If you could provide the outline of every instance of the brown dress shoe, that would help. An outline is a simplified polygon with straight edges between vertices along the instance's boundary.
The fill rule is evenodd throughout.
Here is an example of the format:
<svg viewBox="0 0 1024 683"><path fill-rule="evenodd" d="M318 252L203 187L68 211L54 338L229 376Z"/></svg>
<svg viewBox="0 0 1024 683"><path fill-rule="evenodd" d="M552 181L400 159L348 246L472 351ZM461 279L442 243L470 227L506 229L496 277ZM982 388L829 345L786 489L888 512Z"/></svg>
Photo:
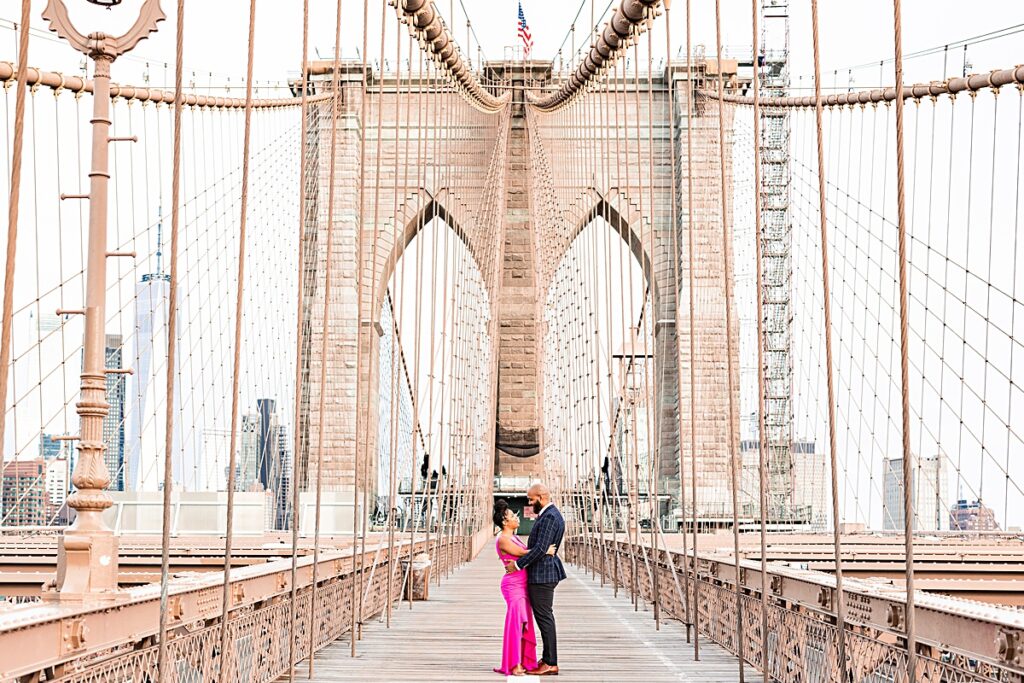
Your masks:
<svg viewBox="0 0 1024 683"><path fill-rule="evenodd" d="M539 676L554 675L558 675L559 671L557 665L551 666L542 662L537 668L526 672L530 675Z"/></svg>

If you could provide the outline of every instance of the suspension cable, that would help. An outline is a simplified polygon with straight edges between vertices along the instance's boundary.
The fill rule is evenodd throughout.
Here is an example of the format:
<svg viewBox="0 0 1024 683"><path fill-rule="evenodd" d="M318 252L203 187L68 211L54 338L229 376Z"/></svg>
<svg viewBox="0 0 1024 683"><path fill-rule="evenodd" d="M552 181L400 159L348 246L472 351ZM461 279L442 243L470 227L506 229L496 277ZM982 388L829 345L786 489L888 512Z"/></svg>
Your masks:
<svg viewBox="0 0 1024 683"><path fill-rule="evenodd" d="M738 445L733 418L736 414L734 390L732 283L733 275L731 256L728 204L728 192L726 184L726 168L723 94L724 90L724 78L722 73L721 10L721 0L716 0L716 33L718 116L719 137L718 141L721 201L722 246L724 299L725 303L725 330L727 361L727 385L729 408L728 420L730 476L730 491L732 503L732 529L735 570L734 586L736 598L736 650L738 657L738 670L740 683L744 683L744 662L745 658L743 610L739 546L738 495L740 467Z"/></svg>
<svg viewBox="0 0 1024 683"><path fill-rule="evenodd" d="M175 100L173 114L172 210L170 269L168 307L166 388L167 386L163 470L161 575L158 662L158 674L161 681L168 681L170 673L167 664L167 614L169 583L170 530L171 524L170 514L173 483L172 461L174 442L174 402L176 373L177 335L177 304L180 214L181 158L181 121L184 102L182 95L184 13L185 0L178 0L177 9L175 60Z"/></svg>
<svg viewBox="0 0 1024 683"><path fill-rule="evenodd" d="M823 110L820 83L820 60L817 0L811 0L812 27L815 79L815 108L818 173L819 214L821 238L822 282L827 384L829 448L830 452L831 504L832 512L836 586L838 666L845 680L847 667L845 649L845 597L843 589L843 571L841 561L841 541L840 532L836 430L836 411L832 333L831 291L827 225L825 167L823 136Z"/></svg>
<svg viewBox="0 0 1024 683"><path fill-rule="evenodd" d="M305 361L303 353L306 245L306 204L307 156L309 116L308 103L309 66L308 60L309 24L309 0L303 0L303 22L301 90L301 111L298 209L297 254L296 360L294 395L293 443L291 487L292 533L289 617L289 682L293 681L299 646L297 628L298 572L299 508L299 466L302 443L301 419L303 366Z"/></svg>
<svg viewBox="0 0 1024 683"><path fill-rule="evenodd" d="M22 0L21 15L21 31L19 35L19 44L14 129L14 137L11 155L11 171L8 210L8 217L2 319L2 330L0 334L0 444L5 443L8 387L8 382L11 363L14 298L14 284L16 260L23 149L25 125L24 117L25 113L31 8L31 0Z"/></svg>
<svg viewBox="0 0 1024 683"><path fill-rule="evenodd" d="M913 470L911 460L910 430L909 345L908 282L907 267L904 144L904 105L901 0L893 0L895 73L895 109L897 186L896 190L898 230L898 255L900 331L902 440L902 462L906 604L905 623L907 660L907 678L916 681L917 655L916 649L914 581L915 577L913 540L914 524L914 501L912 497ZM845 619L840 611L840 653L843 653L842 645ZM837 582L841 576L840 559L837 552L836 564ZM817 24L815 20L815 46L817 46ZM844 604L840 594L840 610ZM824 232L824 212L821 224ZM815 60L817 73L817 50ZM820 93L816 96L820 102ZM841 584L837 585L841 593Z"/></svg>
<svg viewBox="0 0 1024 683"><path fill-rule="evenodd" d="M240 203L238 262L232 375L229 458L227 482L227 500L221 621L220 628L220 648L219 677L225 681L228 671L228 624L230 609L230 584L233 542L235 492L236 484L236 451L238 440L238 426L243 310L245 286L245 266L247 231L247 221L253 88L252 84L255 40L256 0L250 0L249 13L246 88L246 105L244 113L244 122Z"/></svg>
<svg viewBox="0 0 1024 683"><path fill-rule="evenodd" d="M310 595L308 675L312 679L314 672L316 629L312 626L315 622L318 574L320 553L324 439L326 421L325 416L325 405L328 358L328 339L331 327L332 275L334 252L334 233L335 221L334 214L338 123L340 98L340 49L342 18L342 0L336 2L335 41L335 53L332 72L331 124L328 183L327 240L325 259L323 322L323 332L321 336L318 417L314 520L314 549ZM293 488L298 489L297 481L292 481Z"/></svg>
<svg viewBox="0 0 1024 683"><path fill-rule="evenodd" d="M769 604L768 595L767 538L766 534L768 501L767 426L767 407L765 376L765 359L764 299L762 225L761 172L761 114L760 101L759 32L758 23L759 11L758 0L752 0L751 5L753 69L752 74L753 106L752 118L753 130L753 162L755 290L757 329L756 335L758 396L757 400L758 438L758 482L760 517L761 610L760 629L761 671L766 677L771 669L770 650L768 646ZM738 572L739 560L737 556L736 560Z"/></svg>
<svg viewBox="0 0 1024 683"><path fill-rule="evenodd" d="M695 280L693 194L692 117L694 113L694 95L696 91L693 67L691 33L692 28L691 13L691 0L686 0L686 18L687 105L686 145L687 173L688 294L689 330L689 392L691 491L693 548L692 564L694 595L694 661L700 661L700 582L698 575L698 543L696 417L695 335L696 331L695 316L696 309Z"/></svg>
<svg viewBox="0 0 1024 683"><path fill-rule="evenodd" d="M673 348L676 365L676 395L681 397L683 370L681 342L679 337L681 329L680 280L679 222L678 209L679 192L678 183L678 157L676 119L677 112L674 85L675 76L671 63L671 0L665 0L666 53L669 57L666 70L667 108L669 122L670 200L670 220L672 277L673 334ZM682 617L686 626L687 642L691 642L691 633L694 622L691 596L690 575L688 568L688 537L686 531L686 478L682 440L684 429L684 418L681 401L676 402L677 424L679 489L680 510L682 522L683 589L681 595L683 613Z"/></svg>

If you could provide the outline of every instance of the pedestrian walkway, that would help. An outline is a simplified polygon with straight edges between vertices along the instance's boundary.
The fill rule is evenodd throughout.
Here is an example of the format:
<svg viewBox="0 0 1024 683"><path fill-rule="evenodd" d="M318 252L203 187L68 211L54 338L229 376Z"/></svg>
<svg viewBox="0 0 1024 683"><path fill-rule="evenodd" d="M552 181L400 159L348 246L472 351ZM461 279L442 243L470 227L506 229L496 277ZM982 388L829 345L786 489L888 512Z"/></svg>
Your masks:
<svg viewBox="0 0 1024 683"><path fill-rule="evenodd" d="M435 681L502 681L491 669L499 663L505 605L498 588L503 569L489 546L480 555L437 586L431 585L429 601L395 607L390 630L375 618L365 625L355 658L351 657L347 639L326 648L316 657L314 681L404 682ZM568 577L556 591L555 611L558 622L560 676L551 680L589 682L605 681L723 683L739 680L735 657L713 643L701 640L701 662L694 662L692 646L686 642L685 628L677 622L666 622L656 631L649 607L635 611L627 593L621 590L618 597L576 567L567 567ZM748 668L746 681L760 681L760 677ZM295 678L306 680L306 667L301 665ZM525 682L533 677L512 679Z"/></svg>

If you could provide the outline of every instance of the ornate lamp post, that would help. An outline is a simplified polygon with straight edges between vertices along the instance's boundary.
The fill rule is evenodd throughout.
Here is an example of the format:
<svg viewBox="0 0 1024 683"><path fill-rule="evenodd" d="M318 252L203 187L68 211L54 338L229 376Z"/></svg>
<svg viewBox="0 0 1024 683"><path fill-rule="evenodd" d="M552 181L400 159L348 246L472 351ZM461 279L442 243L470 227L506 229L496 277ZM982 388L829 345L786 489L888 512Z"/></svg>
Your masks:
<svg viewBox="0 0 1024 683"><path fill-rule="evenodd" d="M118 587L118 540L103 520L102 513L113 504L106 490L111 476L104 461L103 422L109 408L106 398L105 337L104 333L106 277L107 240L108 182L108 146L110 142L110 66L116 58L132 49L150 34L165 17L157 0L145 0L135 24L124 34L116 38L97 31L84 36L71 23L64 0L50 0L42 14L50 29L92 60L94 65L91 161L89 199L89 228L86 277L85 327L81 395L76 407L80 418L79 458L72 479L78 490L68 498L68 505L78 513L76 519L60 539L56 583L57 595L63 599L115 597ZM121 0L88 0L93 4L110 8L119 4Z"/></svg>

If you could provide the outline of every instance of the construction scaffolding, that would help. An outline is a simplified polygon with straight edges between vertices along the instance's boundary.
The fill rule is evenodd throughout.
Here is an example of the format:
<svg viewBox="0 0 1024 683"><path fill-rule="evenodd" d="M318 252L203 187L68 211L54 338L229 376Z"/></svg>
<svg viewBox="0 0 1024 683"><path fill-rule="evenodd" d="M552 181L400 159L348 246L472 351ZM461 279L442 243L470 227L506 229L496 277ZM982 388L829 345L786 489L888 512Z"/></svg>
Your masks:
<svg viewBox="0 0 1024 683"><path fill-rule="evenodd" d="M768 493L768 518L774 522L802 524L811 522L811 510L794 505L794 470L793 466L791 325L793 316L791 302L792 266L792 232L790 208L791 177L790 160L790 116L788 108L763 108L760 132L762 245L765 385L765 434L769 472ZM757 60L762 95L768 97L781 97L789 94L789 0L767 0L762 7L762 51Z"/></svg>

